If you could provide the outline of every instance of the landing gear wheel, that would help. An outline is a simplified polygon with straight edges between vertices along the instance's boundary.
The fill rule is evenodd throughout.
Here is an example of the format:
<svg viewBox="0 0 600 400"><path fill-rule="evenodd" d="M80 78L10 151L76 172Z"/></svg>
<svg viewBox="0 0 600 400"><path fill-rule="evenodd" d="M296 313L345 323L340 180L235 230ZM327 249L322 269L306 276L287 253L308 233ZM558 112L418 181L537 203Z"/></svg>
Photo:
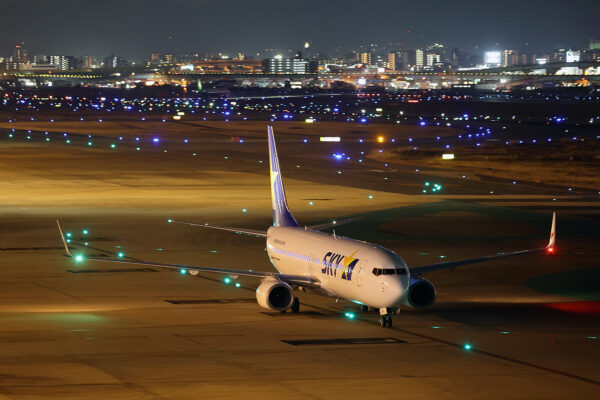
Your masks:
<svg viewBox="0 0 600 400"><path fill-rule="evenodd" d="M291 312L295 314L297 314L299 311L300 305L299 300L296 296L293 301L292 307L291 308Z"/></svg>
<svg viewBox="0 0 600 400"><path fill-rule="evenodd" d="M380 321L381 327L386 328L391 328L392 326L392 320L391 316L387 315L382 315Z"/></svg>

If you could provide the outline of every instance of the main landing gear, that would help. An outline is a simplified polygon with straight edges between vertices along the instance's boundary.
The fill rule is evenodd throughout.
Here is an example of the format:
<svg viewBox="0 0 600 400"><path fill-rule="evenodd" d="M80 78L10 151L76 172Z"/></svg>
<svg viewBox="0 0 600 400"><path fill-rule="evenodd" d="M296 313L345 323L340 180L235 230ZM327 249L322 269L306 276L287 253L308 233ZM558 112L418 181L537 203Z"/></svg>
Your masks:
<svg viewBox="0 0 600 400"><path fill-rule="evenodd" d="M386 328L392 328L392 318L390 313L388 309L383 307L380 311L381 318L380 323L381 327Z"/></svg>
<svg viewBox="0 0 600 400"><path fill-rule="evenodd" d="M296 296L293 301L292 305L289 309L291 312L292 313L296 314L299 313L300 305L299 300ZM284 310L281 310L280 313L286 313L288 309Z"/></svg>
<svg viewBox="0 0 600 400"><path fill-rule="evenodd" d="M299 299L296 297L295 297L292 304L291 311L293 314L299 313L300 305Z"/></svg>

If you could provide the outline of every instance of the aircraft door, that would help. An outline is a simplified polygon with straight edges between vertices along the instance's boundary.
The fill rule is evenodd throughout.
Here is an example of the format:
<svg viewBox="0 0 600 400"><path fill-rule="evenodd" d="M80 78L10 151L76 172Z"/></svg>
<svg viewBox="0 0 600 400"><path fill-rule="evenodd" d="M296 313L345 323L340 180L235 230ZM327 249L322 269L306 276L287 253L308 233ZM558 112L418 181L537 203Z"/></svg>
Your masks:
<svg viewBox="0 0 600 400"><path fill-rule="evenodd" d="M360 260L357 267L356 276L356 280L358 288L362 287L363 283L364 276L363 275L365 272L367 261L365 260Z"/></svg>

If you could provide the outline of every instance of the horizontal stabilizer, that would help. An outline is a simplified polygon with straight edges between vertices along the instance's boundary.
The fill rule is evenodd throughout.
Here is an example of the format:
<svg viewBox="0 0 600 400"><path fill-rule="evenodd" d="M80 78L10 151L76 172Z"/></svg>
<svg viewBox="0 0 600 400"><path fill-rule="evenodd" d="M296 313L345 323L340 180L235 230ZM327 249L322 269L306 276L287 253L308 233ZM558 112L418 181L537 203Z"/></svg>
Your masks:
<svg viewBox="0 0 600 400"><path fill-rule="evenodd" d="M267 237L267 232L265 231L240 228L224 226L220 226L207 224L194 223L182 221L173 220L169 220L170 223L176 223L205 228L208 228L233 232L241 234L254 235L252 236Z"/></svg>
<svg viewBox="0 0 600 400"><path fill-rule="evenodd" d="M317 230L324 230L347 224L356 221L360 219L347 218L349 219L340 220L336 220L326 223L308 226L307 227L308 229Z"/></svg>

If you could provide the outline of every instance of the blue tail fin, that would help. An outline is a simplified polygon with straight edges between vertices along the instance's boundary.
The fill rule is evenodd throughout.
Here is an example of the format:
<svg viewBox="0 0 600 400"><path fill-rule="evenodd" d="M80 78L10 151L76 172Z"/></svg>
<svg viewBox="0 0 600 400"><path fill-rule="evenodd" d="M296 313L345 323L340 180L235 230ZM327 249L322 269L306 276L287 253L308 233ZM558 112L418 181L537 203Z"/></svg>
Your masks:
<svg viewBox="0 0 600 400"><path fill-rule="evenodd" d="M272 203L273 215L273 226L298 226L298 224L290 212L288 208L285 192L280 171L273 131L272 127L268 125L268 139L270 163L270 176Z"/></svg>

